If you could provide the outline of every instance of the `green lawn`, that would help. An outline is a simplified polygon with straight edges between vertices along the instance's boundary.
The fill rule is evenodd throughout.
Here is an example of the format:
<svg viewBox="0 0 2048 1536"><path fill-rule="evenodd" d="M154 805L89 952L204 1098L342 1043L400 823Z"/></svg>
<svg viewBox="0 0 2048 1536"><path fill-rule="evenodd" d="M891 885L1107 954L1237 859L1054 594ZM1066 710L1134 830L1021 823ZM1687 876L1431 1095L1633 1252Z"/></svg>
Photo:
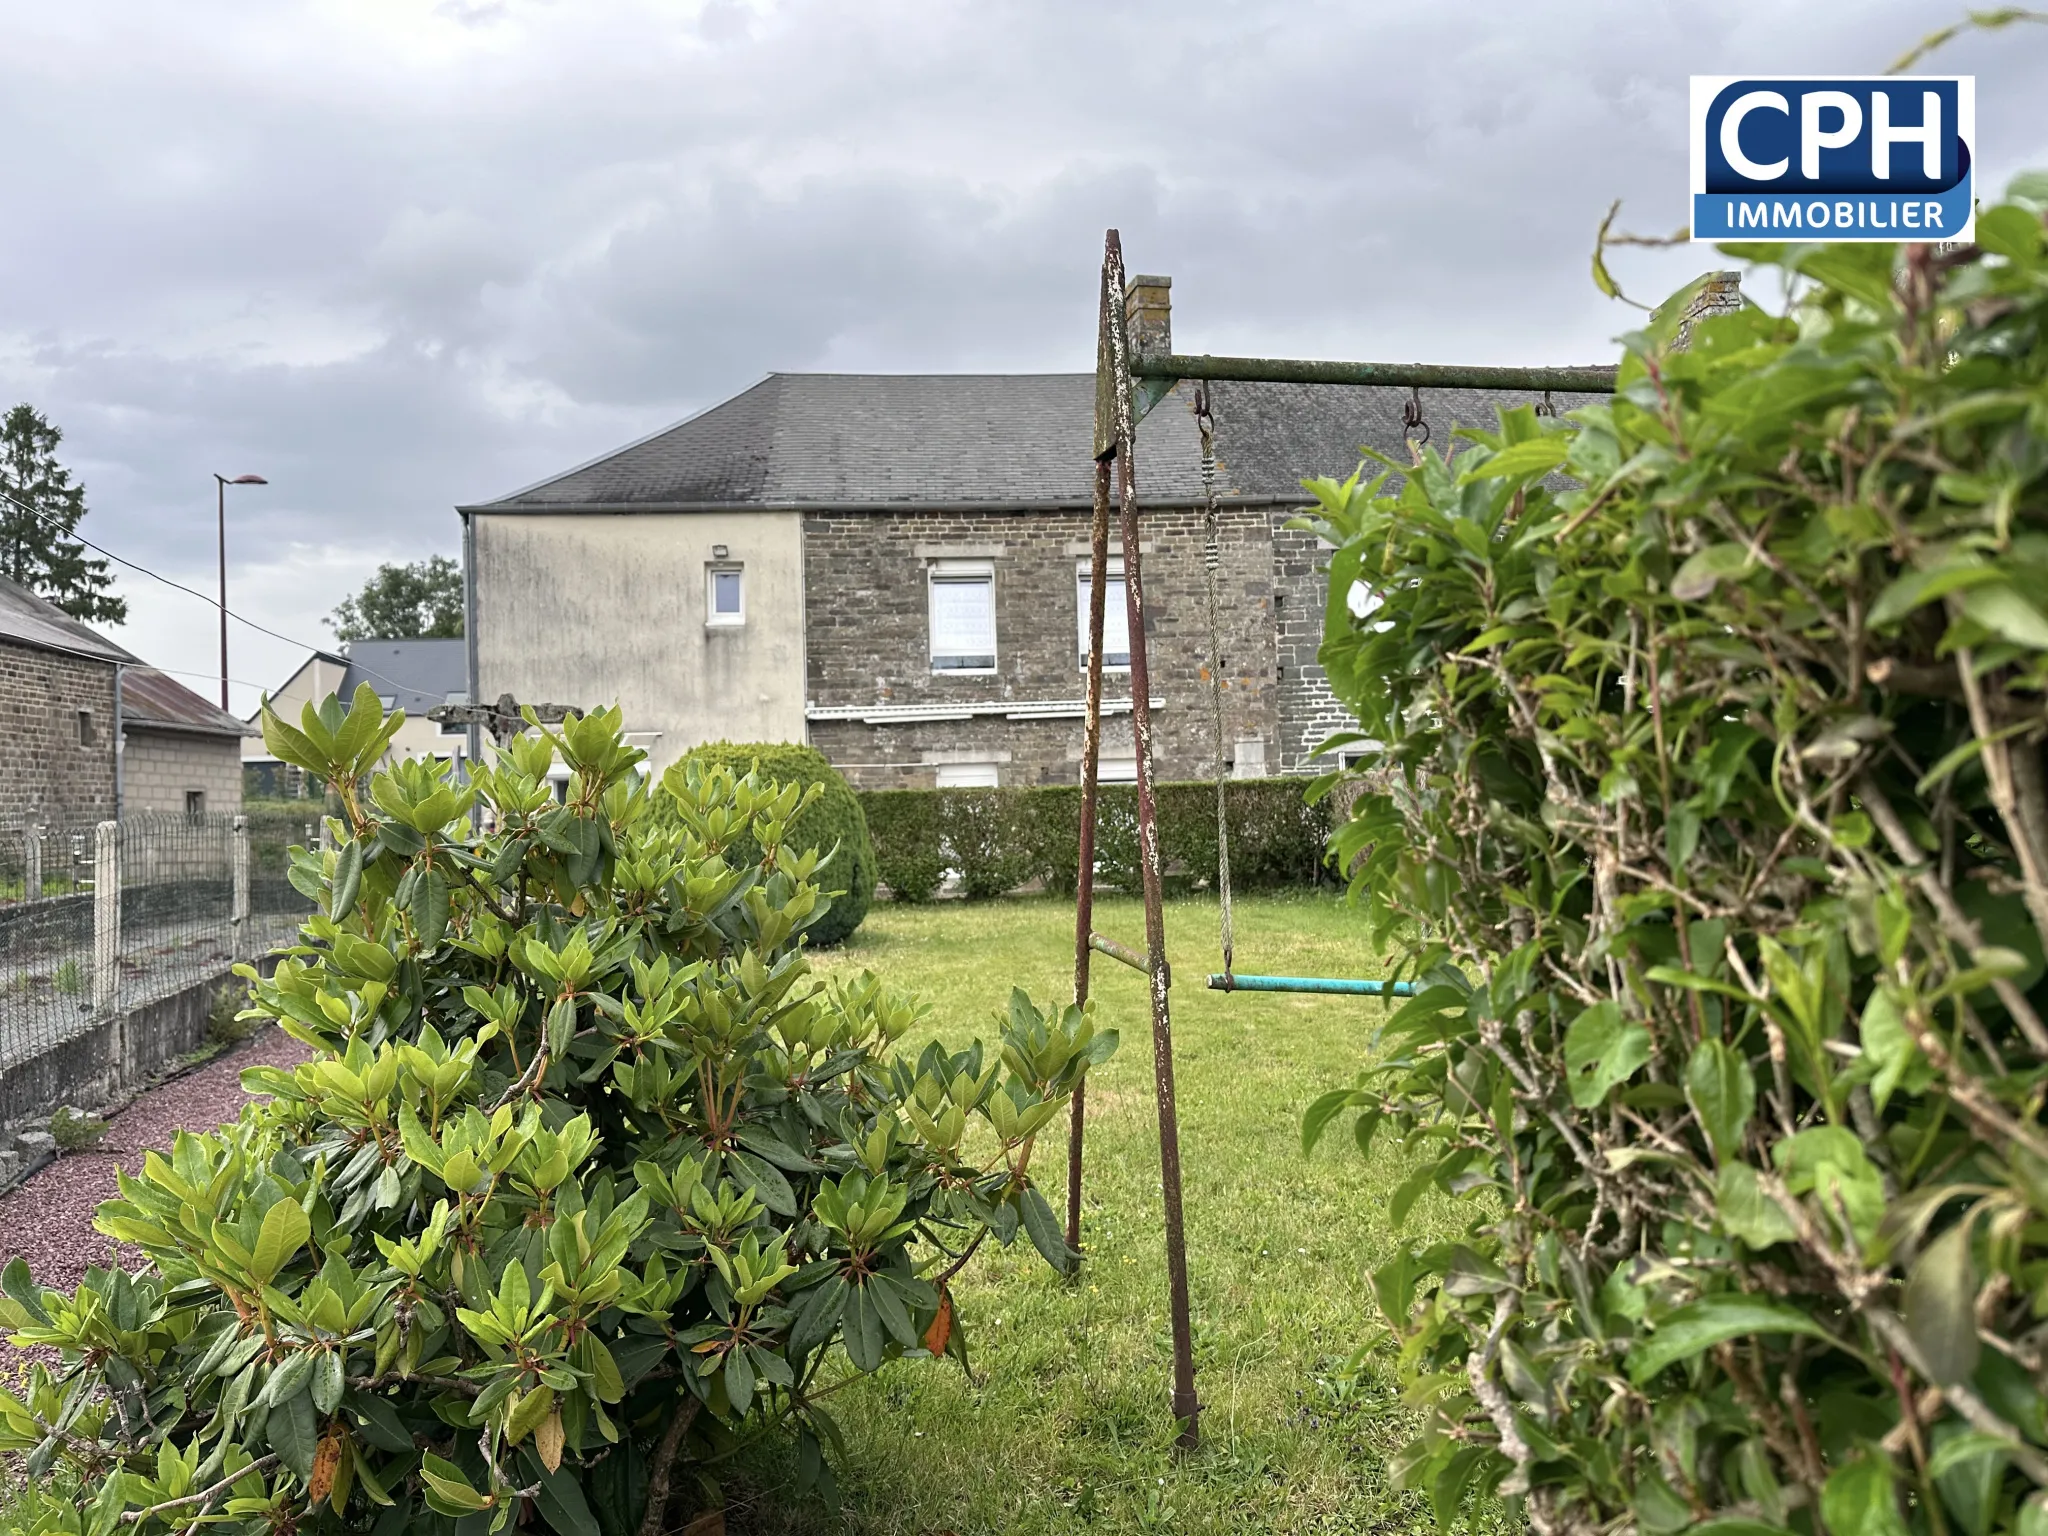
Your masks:
<svg viewBox="0 0 2048 1536"><path fill-rule="evenodd" d="M735 1532L856 1531L911 1536L992 1532L1389 1532L1426 1528L1426 1506L1390 1487L1384 1465L1408 1431L1383 1361L1347 1373L1346 1356L1376 1333L1364 1275L1389 1249L1385 1204L1409 1164L1383 1149L1367 1163L1340 1133L1306 1160L1299 1151L1300 1113L1321 1090L1350 1080L1383 1005L1373 1000L1214 994L1202 984L1218 953L1215 904L1191 900L1168 906L1189 1255L1204 1438L1200 1452L1177 1457L1166 1403L1170 1360L1149 1030L1141 976L1098 955L1094 975L1103 1021L1122 1031L1122 1050L1091 1079L1083 1274L1067 1288L1024 1243L976 1262L956 1286L980 1387L950 1362L901 1361L837 1394L832 1405L850 1439L850 1465L841 1466L846 1525L817 1506L784 1501L780 1465L751 1464L731 1489ZM1073 908L1050 899L911 908L879 904L846 949L819 957L820 968L869 967L930 1001L935 1031L951 1042L996 1032L988 1017L1020 983L1040 1002L1071 997ZM1239 970L1376 976L1383 963L1364 943L1359 913L1330 897L1241 900L1237 912ZM1134 899L1099 903L1097 930L1141 947L1143 911ZM1034 1164L1056 1209L1064 1209L1064 1134ZM1456 1212L1423 1206L1411 1224L1448 1227Z"/></svg>

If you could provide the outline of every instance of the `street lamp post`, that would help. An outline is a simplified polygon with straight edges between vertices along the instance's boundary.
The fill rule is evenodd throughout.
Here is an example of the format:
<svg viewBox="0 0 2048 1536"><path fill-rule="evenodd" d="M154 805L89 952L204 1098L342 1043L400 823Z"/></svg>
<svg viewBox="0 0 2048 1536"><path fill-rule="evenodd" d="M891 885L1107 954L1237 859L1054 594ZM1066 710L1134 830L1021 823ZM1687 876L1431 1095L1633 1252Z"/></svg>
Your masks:
<svg viewBox="0 0 2048 1536"><path fill-rule="evenodd" d="M245 485L264 485L268 483L264 477L248 474L227 478L214 473L217 484L218 520L220 656L220 705L224 712L229 706L228 613L226 605L227 589L225 531L225 489L228 484Z"/></svg>

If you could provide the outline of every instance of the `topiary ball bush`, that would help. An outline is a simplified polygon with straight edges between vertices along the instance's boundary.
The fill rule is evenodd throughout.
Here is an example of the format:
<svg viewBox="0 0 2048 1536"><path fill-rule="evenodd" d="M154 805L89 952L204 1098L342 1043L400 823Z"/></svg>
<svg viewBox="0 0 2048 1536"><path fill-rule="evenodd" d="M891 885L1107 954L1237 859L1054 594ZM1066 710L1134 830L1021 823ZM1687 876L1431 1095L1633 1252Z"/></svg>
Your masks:
<svg viewBox="0 0 2048 1536"><path fill-rule="evenodd" d="M877 877L877 857L860 801L842 774L818 750L798 744L716 742L691 749L686 758L731 770L737 776L753 771L764 781L807 788L818 784L824 793L796 817L787 835L790 848L816 848L822 855L838 850L817 872L818 882L831 895L829 909L807 930L810 945L817 948L837 947L853 935L871 907Z"/></svg>

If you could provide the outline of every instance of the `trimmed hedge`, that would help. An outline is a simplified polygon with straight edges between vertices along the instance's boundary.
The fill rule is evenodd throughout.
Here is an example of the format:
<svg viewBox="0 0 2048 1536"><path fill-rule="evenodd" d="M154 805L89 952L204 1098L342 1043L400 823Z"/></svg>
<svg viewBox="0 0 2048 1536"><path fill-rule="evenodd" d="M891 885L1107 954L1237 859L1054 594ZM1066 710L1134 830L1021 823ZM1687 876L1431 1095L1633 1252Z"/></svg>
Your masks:
<svg viewBox="0 0 2048 1536"><path fill-rule="evenodd" d="M858 795L873 838L879 877L898 901L932 900L947 870L957 870L970 900L997 896L1036 879L1060 895L1075 891L1081 799L1077 785L1033 788L865 791ZM1306 779L1233 780L1227 787L1233 888L1252 889L1311 884L1322 878L1330 821L1326 806L1306 803ZM1217 871L1214 784L1192 780L1158 785L1157 801L1163 863L1170 881L1189 887L1214 887ZM1136 787L1118 784L1100 789L1096 860L1100 884L1133 892L1140 886Z"/></svg>
<svg viewBox="0 0 2048 1536"><path fill-rule="evenodd" d="M876 879L876 853L860 800L841 774L815 749L798 744L715 742L692 749L686 756L742 774L757 769L761 778L781 784L823 785L824 795L794 820L787 841L792 848L839 849L835 857L818 871L818 882L830 895L830 909L807 930L811 947L833 947L844 942L858 927L871 905ZM758 855L750 845L736 845L728 856L742 866Z"/></svg>

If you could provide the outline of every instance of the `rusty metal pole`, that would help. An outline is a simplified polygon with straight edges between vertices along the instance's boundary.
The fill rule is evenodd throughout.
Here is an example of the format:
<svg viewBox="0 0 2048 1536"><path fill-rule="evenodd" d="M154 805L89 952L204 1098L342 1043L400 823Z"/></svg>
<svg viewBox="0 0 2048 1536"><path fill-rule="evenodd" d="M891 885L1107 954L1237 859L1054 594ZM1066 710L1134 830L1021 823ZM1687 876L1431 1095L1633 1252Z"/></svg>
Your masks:
<svg viewBox="0 0 2048 1536"><path fill-rule="evenodd" d="M1125 280L1119 233L1111 229L1106 238L1104 289L1109 312L1105 340L1114 392L1115 444L1130 653L1130 680L1137 775L1139 828L1160 1147L1162 1193L1174 1361L1172 1410L1182 1426L1177 1444L1190 1449L1199 1444L1199 1403L1195 1392L1169 994L1170 976L1165 948L1161 862L1154 796L1148 660L1141 562L1140 518L1135 480L1134 431L1126 325Z"/></svg>
<svg viewBox="0 0 2048 1536"><path fill-rule="evenodd" d="M1090 995L1093 879L1101 728L1101 710L1111 463L1107 457L1096 459L1091 533L1090 639L1077 870L1074 1004L1083 1007ZM1086 1082L1085 1076L1075 1087L1070 1110L1066 1244L1076 1254L1080 1253Z"/></svg>

